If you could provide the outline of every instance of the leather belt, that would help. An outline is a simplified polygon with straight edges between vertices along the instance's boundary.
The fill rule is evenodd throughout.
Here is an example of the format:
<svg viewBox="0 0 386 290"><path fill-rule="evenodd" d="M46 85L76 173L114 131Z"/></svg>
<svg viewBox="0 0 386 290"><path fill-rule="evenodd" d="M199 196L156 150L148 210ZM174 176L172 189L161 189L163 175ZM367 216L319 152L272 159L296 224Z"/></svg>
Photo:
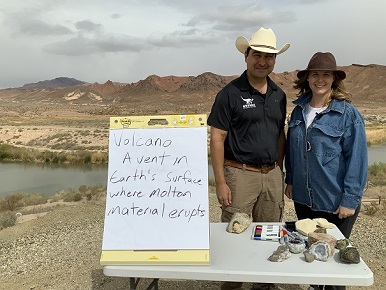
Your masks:
<svg viewBox="0 0 386 290"><path fill-rule="evenodd" d="M277 162L275 162L271 164L265 164L260 167L256 167L251 165L244 164L236 161L224 159L224 165L240 169L256 172L260 172L264 174L266 174L277 166Z"/></svg>

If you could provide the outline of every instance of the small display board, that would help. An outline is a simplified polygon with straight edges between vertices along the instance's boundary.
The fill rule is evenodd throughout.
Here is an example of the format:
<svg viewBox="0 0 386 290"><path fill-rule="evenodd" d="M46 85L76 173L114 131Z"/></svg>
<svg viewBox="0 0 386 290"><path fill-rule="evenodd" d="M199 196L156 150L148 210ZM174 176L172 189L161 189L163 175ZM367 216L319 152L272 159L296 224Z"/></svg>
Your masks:
<svg viewBox="0 0 386 290"><path fill-rule="evenodd" d="M144 116L110 117L109 155L106 206L101 261L101 265L122 264L176 264L209 264L209 220L207 136L206 115L169 115L167 116Z"/></svg>

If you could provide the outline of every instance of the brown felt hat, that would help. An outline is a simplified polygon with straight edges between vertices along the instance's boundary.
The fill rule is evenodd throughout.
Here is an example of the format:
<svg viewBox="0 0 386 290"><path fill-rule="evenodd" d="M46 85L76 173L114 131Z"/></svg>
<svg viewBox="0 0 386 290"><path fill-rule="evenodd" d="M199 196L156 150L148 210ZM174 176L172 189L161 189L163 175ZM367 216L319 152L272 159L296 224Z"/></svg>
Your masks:
<svg viewBox="0 0 386 290"><path fill-rule="evenodd" d="M338 70L337 67L335 58L332 53L328 52L322 53L324 52L317 52L312 56L306 69L302 70L297 73L297 77L300 78L304 76L311 71L316 71L314 70L323 71L331 71L335 72L338 77L342 80L346 78L346 74L343 70Z"/></svg>

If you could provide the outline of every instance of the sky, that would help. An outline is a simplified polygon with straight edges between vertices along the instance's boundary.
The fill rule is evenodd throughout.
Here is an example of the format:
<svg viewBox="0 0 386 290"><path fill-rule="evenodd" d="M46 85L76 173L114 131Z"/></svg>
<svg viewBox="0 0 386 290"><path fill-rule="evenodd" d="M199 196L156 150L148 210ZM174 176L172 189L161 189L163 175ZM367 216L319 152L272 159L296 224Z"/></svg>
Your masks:
<svg viewBox="0 0 386 290"><path fill-rule="evenodd" d="M318 51L331 51L335 56L339 66L358 64L375 64L386 65L386 0L233 0L188 0L38 0L18 1L0 0L0 88L20 87L25 84L61 77L68 77L91 83L104 83L108 80L124 83L136 82L154 74L160 76L197 76L207 71L221 75L240 75L246 68L243 55L235 48L235 40L239 35L249 39L261 27L272 28L277 38L277 47L281 48L287 42L292 46L277 58L274 72L278 73L305 68L312 55Z"/></svg>

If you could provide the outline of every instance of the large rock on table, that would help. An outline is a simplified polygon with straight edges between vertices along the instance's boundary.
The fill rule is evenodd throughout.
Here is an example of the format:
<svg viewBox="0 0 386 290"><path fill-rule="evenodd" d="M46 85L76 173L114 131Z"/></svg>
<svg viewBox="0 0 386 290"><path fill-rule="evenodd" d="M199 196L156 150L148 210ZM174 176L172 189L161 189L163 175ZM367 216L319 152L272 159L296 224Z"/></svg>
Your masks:
<svg viewBox="0 0 386 290"><path fill-rule="evenodd" d="M329 246L329 256L333 256L335 247L337 241L335 237L331 235L323 233L317 233L313 232L308 234L308 247L311 247L311 245L320 241L326 242Z"/></svg>

